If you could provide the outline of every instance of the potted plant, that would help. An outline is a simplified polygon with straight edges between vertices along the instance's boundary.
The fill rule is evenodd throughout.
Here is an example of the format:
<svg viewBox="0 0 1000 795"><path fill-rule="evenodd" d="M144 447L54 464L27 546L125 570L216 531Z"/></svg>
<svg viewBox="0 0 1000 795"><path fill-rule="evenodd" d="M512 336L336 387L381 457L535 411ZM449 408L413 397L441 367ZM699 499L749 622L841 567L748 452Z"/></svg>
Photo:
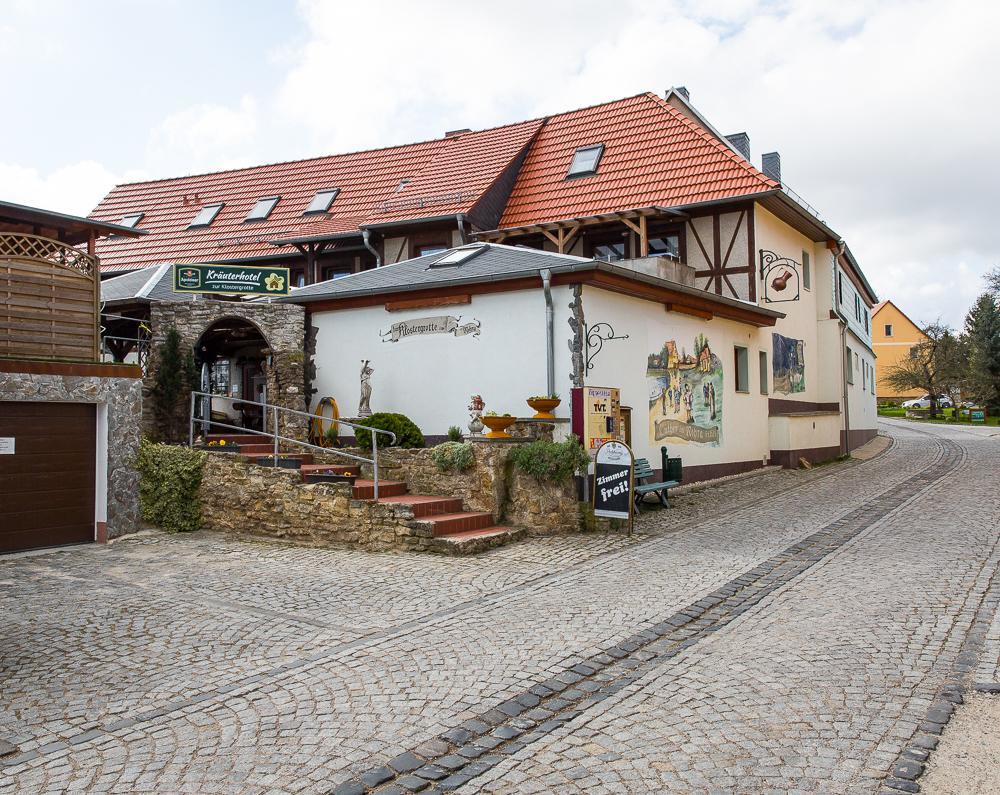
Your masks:
<svg viewBox="0 0 1000 795"><path fill-rule="evenodd" d="M261 466L274 467L288 469L299 469L302 463L300 458L295 458L279 455L276 461L273 455L260 456L256 458L255 463Z"/></svg>
<svg viewBox="0 0 1000 795"><path fill-rule="evenodd" d="M482 421L490 430L485 436L488 438L512 438L505 430L516 422L516 417L509 414L500 415L491 411L482 416Z"/></svg>
<svg viewBox="0 0 1000 795"><path fill-rule="evenodd" d="M348 470L342 467L332 467L328 469L310 472L304 476L304 480L309 483L347 483L353 486L358 476L357 470Z"/></svg>
<svg viewBox="0 0 1000 795"><path fill-rule="evenodd" d="M527 398L527 403L536 412L532 419L555 419L553 412L556 407L560 405L561 400L558 394L553 394L549 395L538 395Z"/></svg>
<svg viewBox="0 0 1000 795"><path fill-rule="evenodd" d="M213 451L236 453L240 452L240 445L222 438L221 440L212 440L206 443L206 447Z"/></svg>

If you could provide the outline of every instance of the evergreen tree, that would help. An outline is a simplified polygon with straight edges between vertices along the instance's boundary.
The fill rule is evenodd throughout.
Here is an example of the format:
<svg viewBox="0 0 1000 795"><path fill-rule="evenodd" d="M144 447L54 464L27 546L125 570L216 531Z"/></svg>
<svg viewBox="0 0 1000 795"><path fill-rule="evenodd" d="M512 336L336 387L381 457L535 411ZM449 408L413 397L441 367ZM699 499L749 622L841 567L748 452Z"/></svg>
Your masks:
<svg viewBox="0 0 1000 795"><path fill-rule="evenodd" d="M996 295L988 292L979 297L966 317L963 340L966 350L967 371L965 379L968 393L977 402L987 407L991 413L1000 412L1000 304ZM1000 269L995 273L1000 278Z"/></svg>
<svg viewBox="0 0 1000 795"><path fill-rule="evenodd" d="M188 426L189 397L196 384L196 368L192 351L182 352L180 334L172 327L167 330L165 342L158 347L154 383L151 391L153 416L158 438L162 442L177 443L184 440Z"/></svg>

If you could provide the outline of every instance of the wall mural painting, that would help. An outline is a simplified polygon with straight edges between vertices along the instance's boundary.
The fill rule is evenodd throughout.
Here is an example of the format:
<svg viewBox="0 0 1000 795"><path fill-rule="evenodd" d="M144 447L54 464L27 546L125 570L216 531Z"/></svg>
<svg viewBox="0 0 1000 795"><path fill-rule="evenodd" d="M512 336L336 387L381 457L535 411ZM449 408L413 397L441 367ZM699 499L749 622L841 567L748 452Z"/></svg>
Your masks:
<svg viewBox="0 0 1000 795"><path fill-rule="evenodd" d="M773 371L773 391L786 394L799 393L805 391L805 374L804 341L786 337L775 332L772 336L773 342L772 367Z"/></svg>
<svg viewBox="0 0 1000 795"><path fill-rule="evenodd" d="M711 351L707 337L700 334L695 337L693 353L689 354L685 348L679 348L674 340L666 341L660 351L649 355L647 363L647 379L649 398L649 436L651 444L669 443L720 446L722 434L723 373L721 360Z"/></svg>

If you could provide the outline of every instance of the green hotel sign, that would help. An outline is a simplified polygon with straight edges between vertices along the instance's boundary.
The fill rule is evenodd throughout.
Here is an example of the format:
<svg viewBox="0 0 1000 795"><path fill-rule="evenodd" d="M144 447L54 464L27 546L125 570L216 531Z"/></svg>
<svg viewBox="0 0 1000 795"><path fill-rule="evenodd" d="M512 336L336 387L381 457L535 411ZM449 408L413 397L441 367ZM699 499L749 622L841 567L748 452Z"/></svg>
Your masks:
<svg viewBox="0 0 1000 795"><path fill-rule="evenodd" d="M219 293L249 295L287 295L289 291L289 268L283 267L241 266L205 264L174 264L173 290L177 292L196 293Z"/></svg>

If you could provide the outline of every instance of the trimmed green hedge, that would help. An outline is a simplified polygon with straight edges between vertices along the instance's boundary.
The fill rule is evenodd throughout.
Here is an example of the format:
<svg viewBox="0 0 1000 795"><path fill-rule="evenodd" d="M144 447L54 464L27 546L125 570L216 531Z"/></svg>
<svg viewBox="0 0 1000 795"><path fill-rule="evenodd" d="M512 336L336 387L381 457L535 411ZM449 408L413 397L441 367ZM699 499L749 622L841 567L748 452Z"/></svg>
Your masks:
<svg viewBox="0 0 1000 795"><path fill-rule="evenodd" d="M474 464L474 454L471 444L450 441L435 446L431 451L431 457L438 469L444 472L451 471L460 472L468 469Z"/></svg>
<svg viewBox="0 0 1000 795"><path fill-rule="evenodd" d="M396 444L390 445L388 436L379 434L378 444L379 448L392 446L406 448L421 448L425 446L425 442L422 432L407 416L397 413L377 412L365 419L360 424L370 427L390 431L396 435ZM370 450L372 446L372 432L355 427L355 437L359 446L364 449Z"/></svg>
<svg viewBox="0 0 1000 795"><path fill-rule="evenodd" d="M570 479L577 471L585 469L589 463L589 457L577 437L571 436L564 441L559 443L539 440L517 448L511 454L511 460L515 467L541 481L559 482Z"/></svg>
<svg viewBox="0 0 1000 795"><path fill-rule="evenodd" d="M137 468L141 476L139 491L140 508L143 519L169 532L182 532L198 530L200 526L200 504L198 496L206 453L179 446L155 443L143 438L137 460Z"/></svg>

